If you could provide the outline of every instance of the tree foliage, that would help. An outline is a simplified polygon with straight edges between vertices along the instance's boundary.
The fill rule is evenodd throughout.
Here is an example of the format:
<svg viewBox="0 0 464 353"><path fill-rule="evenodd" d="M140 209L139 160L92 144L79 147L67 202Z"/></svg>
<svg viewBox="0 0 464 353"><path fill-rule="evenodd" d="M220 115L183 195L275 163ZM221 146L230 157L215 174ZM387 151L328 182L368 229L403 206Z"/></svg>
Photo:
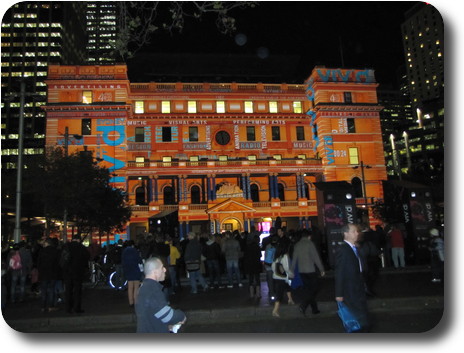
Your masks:
<svg viewBox="0 0 464 353"><path fill-rule="evenodd" d="M41 163L32 168L27 179L27 187L29 192L34 195L41 202L48 229L52 229L56 221L62 221L64 217L64 210L66 210L68 220L76 225L78 234L86 235L93 231L104 233L121 232L130 217L130 210L126 203L123 192L112 187L109 182L111 175L108 169L98 166L90 152L80 152L65 156L63 149L59 148L54 148L47 151Z"/></svg>
<svg viewBox="0 0 464 353"><path fill-rule="evenodd" d="M123 60L133 57L137 51L146 45L150 44L151 38L154 32L158 30L165 30L171 33L175 31L182 32L187 18L200 19L207 14L211 14L215 15L216 26L220 32L225 34L232 33L236 30L235 23L235 18L231 16L231 11L235 9L243 9L256 6L258 2L236 1L206 1L204 2L192 1L185 2L181 1L125 1L117 3L119 7L118 22L118 31L117 38L115 42L115 51L119 57Z"/></svg>

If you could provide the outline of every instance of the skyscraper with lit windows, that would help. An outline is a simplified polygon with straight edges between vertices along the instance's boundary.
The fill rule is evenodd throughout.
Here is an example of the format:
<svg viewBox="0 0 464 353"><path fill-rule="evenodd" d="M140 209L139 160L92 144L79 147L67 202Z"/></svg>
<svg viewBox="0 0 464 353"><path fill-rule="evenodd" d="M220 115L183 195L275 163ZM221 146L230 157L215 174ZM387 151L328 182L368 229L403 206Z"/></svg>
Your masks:
<svg viewBox="0 0 464 353"><path fill-rule="evenodd" d="M29 163L30 159L43 153L45 142L45 114L41 107L46 103L46 87L45 82L48 65L52 63L61 63L76 64L85 62L85 30L84 13L85 6L78 2L19 2L8 9L3 18L2 25L2 89L1 124L2 174L17 168L17 164L19 149L19 131L21 110L20 83L23 79L26 85L23 110L24 126L24 132L23 136L24 146L23 153L25 167Z"/></svg>

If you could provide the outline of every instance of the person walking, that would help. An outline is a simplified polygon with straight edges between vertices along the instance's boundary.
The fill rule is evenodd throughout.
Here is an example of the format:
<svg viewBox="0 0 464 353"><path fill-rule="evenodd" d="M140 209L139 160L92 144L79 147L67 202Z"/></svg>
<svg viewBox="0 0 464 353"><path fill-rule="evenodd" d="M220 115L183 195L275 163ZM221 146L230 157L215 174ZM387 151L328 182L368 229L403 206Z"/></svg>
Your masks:
<svg viewBox="0 0 464 353"><path fill-rule="evenodd" d="M139 250L135 248L135 244L133 240L128 240L125 245L126 245L123 249L121 257L121 261L124 277L128 282L128 301L130 307L134 307L136 301L140 283L142 279L143 269L143 264L141 256Z"/></svg>
<svg viewBox="0 0 464 353"><path fill-rule="evenodd" d="M275 299L272 314L273 317L280 317L279 309L284 297L284 294L287 293L289 305L294 303L291 297L291 287L290 289L291 280L293 277L293 273L291 269L291 264L288 252L288 244L285 242L278 242L276 249L275 256L272 266L274 285L275 295Z"/></svg>
<svg viewBox="0 0 464 353"><path fill-rule="evenodd" d="M82 302L82 285L89 268L88 266L90 254L82 243L79 235L73 235L71 242L65 244L62 251L60 260L63 271L63 274L65 286L65 305L67 313L83 313L84 311L81 306Z"/></svg>
<svg viewBox="0 0 464 353"><path fill-rule="evenodd" d="M292 271L294 274L297 268L302 282L304 297L299 307L300 311L303 315L306 315L306 308L311 305L312 313L317 314L320 312L317 305L316 296L319 290L319 285L318 274L315 269L320 271L321 277L325 275L324 268L318 252L314 244L311 240L311 233L306 229L301 230L301 238L294 246L292 262Z"/></svg>
<svg viewBox="0 0 464 353"><path fill-rule="evenodd" d="M186 266L187 271L190 279L191 289L192 294L197 294L197 281L199 281L204 290L207 292L208 286L201 272L201 264L202 248L197 236L194 232L188 232L188 240L189 240L185 249L184 258Z"/></svg>
<svg viewBox="0 0 464 353"><path fill-rule="evenodd" d="M359 237L359 230L357 225L353 224L346 224L342 229L344 242L339 246L335 256L335 269L334 273L335 285L335 301L342 302L352 311L362 327L362 331L369 331L369 320L364 280L362 272L362 263L356 247L356 243Z"/></svg>
<svg viewBox="0 0 464 353"><path fill-rule="evenodd" d="M172 308L169 304L163 292L162 285L158 282L164 282L166 275L166 269L160 259L156 257L151 257L146 260L144 266L144 273L145 277L140 288L135 307L137 322L136 333L169 333L174 325L183 325L186 321L186 316L181 310Z"/></svg>
<svg viewBox="0 0 464 353"><path fill-rule="evenodd" d="M42 304L41 312L51 312L59 309L55 305L56 301L55 297L56 283L58 276L59 262L58 250L54 245L51 238L46 238L43 243L43 247L39 252L37 261L38 277L41 288Z"/></svg>

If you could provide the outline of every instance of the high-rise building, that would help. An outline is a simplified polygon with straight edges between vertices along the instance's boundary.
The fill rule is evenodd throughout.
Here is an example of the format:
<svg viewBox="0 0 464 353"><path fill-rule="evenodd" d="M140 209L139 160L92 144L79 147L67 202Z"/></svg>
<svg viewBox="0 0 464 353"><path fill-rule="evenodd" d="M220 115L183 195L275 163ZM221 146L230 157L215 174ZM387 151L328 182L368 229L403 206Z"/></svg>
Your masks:
<svg viewBox="0 0 464 353"><path fill-rule="evenodd" d="M100 1L86 2L86 28L88 36L87 51L87 62L90 64L110 64L115 62L115 58L113 54L114 45L116 38L117 10L118 6L116 2Z"/></svg>
<svg viewBox="0 0 464 353"><path fill-rule="evenodd" d="M23 109L24 133L22 137L24 142L24 165L27 165L31 158L43 153L45 144L45 113L41 107L46 103L47 91L45 81L47 74L47 68L50 63L61 63L76 64L85 62L85 30L83 24L84 8L83 3L75 2L19 2L7 10L2 20L2 76L1 80L2 90L1 125L2 173L16 169L19 150L19 133L21 109L20 82L24 81L26 85Z"/></svg>
<svg viewBox="0 0 464 353"><path fill-rule="evenodd" d="M444 26L442 17L435 7L426 3L419 3L405 14L406 19L402 26L402 31L407 74L411 99L414 109L420 108L422 102L442 97L444 88Z"/></svg>

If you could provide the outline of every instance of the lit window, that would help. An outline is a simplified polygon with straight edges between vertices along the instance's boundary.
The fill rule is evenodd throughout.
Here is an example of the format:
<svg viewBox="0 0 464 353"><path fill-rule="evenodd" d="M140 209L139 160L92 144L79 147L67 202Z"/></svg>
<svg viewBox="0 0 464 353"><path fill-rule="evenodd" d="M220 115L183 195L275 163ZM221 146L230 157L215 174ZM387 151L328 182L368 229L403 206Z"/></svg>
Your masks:
<svg viewBox="0 0 464 353"><path fill-rule="evenodd" d="M276 101L272 101L270 102L269 103L269 112L272 113L276 113L278 112L278 108L277 103Z"/></svg>
<svg viewBox="0 0 464 353"><path fill-rule="evenodd" d="M217 101L216 104L216 112L219 113L225 113L225 102L223 101Z"/></svg>
<svg viewBox="0 0 464 353"><path fill-rule="evenodd" d="M167 114L171 113L170 112L170 101L162 101L161 108L161 112Z"/></svg>
<svg viewBox="0 0 464 353"><path fill-rule="evenodd" d="M306 160L304 159L306 159L306 155L304 154L300 154L299 156L298 154L298 159Z"/></svg>
<svg viewBox="0 0 464 353"><path fill-rule="evenodd" d="M82 99L82 103L87 104L93 103L92 102L92 91L83 91Z"/></svg>
<svg viewBox="0 0 464 353"><path fill-rule="evenodd" d="M135 114L140 114L144 113L144 101L135 101Z"/></svg>
<svg viewBox="0 0 464 353"><path fill-rule="evenodd" d="M136 167L144 167L145 158L143 157L135 157Z"/></svg>
<svg viewBox="0 0 464 353"><path fill-rule="evenodd" d="M294 113L302 113L302 107L301 102L297 101L293 102L293 109Z"/></svg>
<svg viewBox="0 0 464 353"><path fill-rule="evenodd" d="M253 102L251 101L245 101L245 113L253 113Z"/></svg>
<svg viewBox="0 0 464 353"><path fill-rule="evenodd" d="M196 113L197 111L196 101L188 101L188 113Z"/></svg>
<svg viewBox="0 0 464 353"><path fill-rule="evenodd" d="M279 154L275 154L277 155L273 155L273 158L276 160L281 160L282 158L283 157Z"/></svg>
<svg viewBox="0 0 464 353"><path fill-rule="evenodd" d="M358 148L356 147L350 147L349 150L349 163L352 164L359 164Z"/></svg>

